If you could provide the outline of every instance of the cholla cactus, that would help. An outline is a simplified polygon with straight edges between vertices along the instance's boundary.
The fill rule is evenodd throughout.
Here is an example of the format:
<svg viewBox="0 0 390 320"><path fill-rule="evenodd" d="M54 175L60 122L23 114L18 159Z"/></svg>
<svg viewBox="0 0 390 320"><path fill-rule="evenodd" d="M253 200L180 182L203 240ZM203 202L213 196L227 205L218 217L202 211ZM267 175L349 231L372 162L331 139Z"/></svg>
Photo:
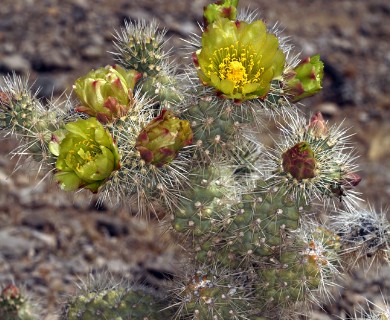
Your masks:
<svg viewBox="0 0 390 320"><path fill-rule="evenodd" d="M68 109L68 104L60 104L55 101L49 101L49 109L46 108L42 101L37 98L36 94L32 93L26 79L22 79L15 75L4 77L5 86L0 89L0 127L7 137L8 135L16 136L19 140L19 146L12 153L19 156L30 156L35 160L41 162L41 167L46 167L52 164L55 160L48 148L48 144L51 139L51 133L63 126L63 122L66 117Z"/></svg>
<svg viewBox="0 0 390 320"><path fill-rule="evenodd" d="M138 71L145 76L155 76L162 70L162 66L166 63L166 58L170 54L164 51L165 38L166 30L159 30L158 25L156 21L148 22L142 20L137 22L125 22L125 28L121 29L121 31L117 31L114 44L117 50L114 54L118 63L128 69L133 69Z"/></svg>
<svg viewBox="0 0 390 320"><path fill-rule="evenodd" d="M220 266L207 266L206 268L202 267L197 270L188 272L185 278L186 282L177 284L173 297L174 305L177 309L174 319L213 319L217 320L228 319L244 319L253 314L255 306L251 305L251 300L249 297L251 290L245 283L245 278L241 276L239 272L232 273Z"/></svg>
<svg viewBox="0 0 390 320"><path fill-rule="evenodd" d="M332 222L330 226L336 234L340 236L343 253L342 258L348 261L347 265L354 266L357 264L367 263L366 257L370 257L369 266L372 266L376 261L378 265L384 259L388 259L389 240L390 225L386 217L386 212L377 212L371 208L357 208L350 211L343 211L335 213L332 217Z"/></svg>
<svg viewBox="0 0 390 320"><path fill-rule="evenodd" d="M102 319L114 319L118 320L137 319L144 319L155 320L163 318L169 319L172 314L172 310L164 310L164 298L156 290L142 286L133 285L124 280L116 281L108 274L103 274L97 275L90 275L88 281L80 284L78 293L75 297L71 297L64 307L62 314L61 319L66 320L77 320L81 319L92 320L97 318Z"/></svg>
<svg viewBox="0 0 390 320"><path fill-rule="evenodd" d="M39 320L39 315L36 307L31 304L31 303L19 289L19 288L12 284L2 289L0 296L0 318L4 320Z"/></svg>
<svg viewBox="0 0 390 320"><path fill-rule="evenodd" d="M52 103L47 108L30 93L26 83L15 77L6 77L6 86L0 89L0 128L6 132L21 135L22 146L14 152L30 154L46 163L62 189L69 191L87 189L99 195L101 201L112 201L143 214L142 219L160 211L165 214L156 215L165 231L179 241L183 249L182 272L173 275L174 281L161 284L162 295L136 284L104 282L102 286L87 287L69 300L62 317L69 320L108 319L251 319L292 319L310 305L331 297L330 288L340 274L367 257L387 258L389 224L384 216L360 208L356 187L361 179L357 172L354 150L342 125L330 125L319 112L307 119L296 103L322 89L323 65L318 54L300 61L277 27L269 27L252 12L237 10L238 0L225 0L206 6L201 34L188 41L194 64L179 73L164 48L166 30L159 31L156 22L126 23L115 39L117 65L94 70L75 81L74 90L80 101L74 107L69 99L63 112ZM282 134L272 149L262 145L258 133L278 117ZM332 209L331 223L323 223L315 214L320 206L323 217Z"/></svg>
<svg viewBox="0 0 390 320"><path fill-rule="evenodd" d="M346 135L345 130L335 126L328 127L321 114L317 113L308 122L300 116L296 115L288 119L286 127L281 128L283 136L276 150L269 150L267 168L271 174L269 181L274 185L281 185L285 187L298 199L303 199L307 204L314 199L341 201L348 207L353 207L359 198L353 189L362 179L356 173L355 157L352 150L348 145L348 135Z"/></svg>

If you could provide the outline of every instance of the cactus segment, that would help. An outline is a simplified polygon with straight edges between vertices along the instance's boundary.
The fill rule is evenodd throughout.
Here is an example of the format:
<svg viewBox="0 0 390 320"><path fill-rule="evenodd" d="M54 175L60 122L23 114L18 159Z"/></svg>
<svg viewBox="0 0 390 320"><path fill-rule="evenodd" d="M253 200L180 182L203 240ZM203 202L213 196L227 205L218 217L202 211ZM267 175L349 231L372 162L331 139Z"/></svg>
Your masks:
<svg viewBox="0 0 390 320"><path fill-rule="evenodd" d="M285 249L278 254L270 259L270 264L268 268L258 270L259 281L255 284L258 297L263 303L269 307L285 308L299 302L303 302L311 300L315 300L322 294L330 294L326 286L339 272L340 267L338 253L340 250L340 238L331 231L318 226L312 230L305 230L304 228L298 233L292 234L296 237L291 242L287 243Z"/></svg>
<svg viewBox="0 0 390 320"><path fill-rule="evenodd" d="M15 285L11 284L4 288L3 289L0 295L0 319L5 320L38 320L39 318L34 309L34 307L26 298Z"/></svg>
<svg viewBox="0 0 390 320"><path fill-rule="evenodd" d="M253 308L250 303L250 299L247 296L249 291L244 282L237 273L230 273L225 271L219 267L213 268L208 267L209 273L199 271L189 278L189 281L185 282L176 293L175 304L180 305L179 312L174 319L186 319L201 320L205 319L222 320L241 320L248 319L248 315L252 313Z"/></svg>
<svg viewBox="0 0 390 320"><path fill-rule="evenodd" d="M135 319L146 319L151 320L170 319L171 313L169 310L163 310L165 306L156 292L143 287L120 287L97 291L93 291L76 296L69 302L65 309L62 320L85 320L108 319L122 320Z"/></svg>
<svg viewBox="0 0 390 320"><path fill-rule="evenodd" d="M136 22L125 21L125 27L116 32L114 43L117 51L113 53L118 63L130 70L131 69L136 70L141 73L144 77L151 76L156 76L162 69L166 61L168 53L164 52L165 36L167 30L159 30L158 25L156 21L148 22L143 20Z"/></svg>

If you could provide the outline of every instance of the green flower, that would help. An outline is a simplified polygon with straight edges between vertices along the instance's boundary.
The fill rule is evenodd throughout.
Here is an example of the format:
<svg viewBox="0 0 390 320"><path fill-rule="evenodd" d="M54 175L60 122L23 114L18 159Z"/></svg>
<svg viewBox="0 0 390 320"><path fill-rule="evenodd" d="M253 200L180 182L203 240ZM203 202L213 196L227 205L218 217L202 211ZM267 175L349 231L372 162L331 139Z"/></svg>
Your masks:
<svg viewBox="0 0 390 320"><path fill-rule="evenodd" d="M120 168L118 151L108 130L104 129L101 123L94 118L90 118L86 120L80 120L65 125L66 134L60 133L53 140L60 138L58 157L56 163L57 172L55 175L55 180L60 183L62 189L68 191L73 191L82 188L88 189L96 193L98 189L112 173L112 172ZM50 150L56 150L55 147Z"/></svg>
<svg viewBox="0 0 390 320"><path fill-rule="evenodd" d="M128 71L117 65L91 70L87 75L76 80L74 87L76 93L82 104L82 105L76 108L76 111L85 113L89 115L97 118L100 122L105 123L113 122L118 119L126 115L133 104L133 90L136 82L142 75L134 70Z"/></svg>
<svg viewBox="0 0 390 320"><path fill-rule="evenodd" d="M293 102L297 102L307 97L309 97L315 94L322 89L322 84L324 64L320 59L320 55L315 55L305 59L292 71L285 76L287 80L284 84L286 88L286 92L290 93L290 100Z"/></svg>
<svg viewBox="0 0 390 320"><path fill-rule="evenodd" d="M241 21L231 21L225 18L217 19L213 24L208 26L202 36L202 48L193 55L194 62L198 70L198 76L205 85L213 86L220 93L227 98L239 101L264 97L266 96L270 89L271 81L280 77L283 71L285 62L285 55L279 47L279 43L276 36L267 32L265 24L259 20L249 23Z"/></svg>
<svg viewBox="0 0 390 320"><path fill-rule="evenodd" d="M176 117L169 111L163 110L160 115L151 121L140 133L137 139L135 146L140 153L141 157L145 162L153 164L159 167L171 162L178 154L182 148L192 143L193 134L189 122L186 120L182 120Z"/></svg>

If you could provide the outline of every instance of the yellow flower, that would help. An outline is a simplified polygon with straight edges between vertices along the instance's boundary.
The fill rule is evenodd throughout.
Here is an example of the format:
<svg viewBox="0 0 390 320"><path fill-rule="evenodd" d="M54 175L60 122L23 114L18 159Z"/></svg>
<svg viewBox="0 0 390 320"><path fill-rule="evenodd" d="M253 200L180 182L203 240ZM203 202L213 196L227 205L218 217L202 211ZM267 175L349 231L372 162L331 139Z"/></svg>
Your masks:
<svg viewBox="0 0 390 320"><path fill-rule="evenodd" d="M194 54L194 62L197 68L199 77L204 85L213 86L221 94L227 98L242 101L252 99L265 97L269 92L272 80L277 79L281 76L284 68L285 60L285 55L279 47L279 43L276 36L267 32L265 24L259 20L249 23L222 18L217 20L206 29L202 36L202 48Z"/></svg>

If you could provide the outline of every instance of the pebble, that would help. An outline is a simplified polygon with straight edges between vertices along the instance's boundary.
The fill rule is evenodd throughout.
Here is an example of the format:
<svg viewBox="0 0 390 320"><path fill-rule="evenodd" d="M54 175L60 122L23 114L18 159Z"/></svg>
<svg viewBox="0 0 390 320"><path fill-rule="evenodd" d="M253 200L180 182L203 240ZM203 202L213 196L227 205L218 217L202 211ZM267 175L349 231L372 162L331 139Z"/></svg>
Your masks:
<svg viewBox="0 0 390 320"><path fill-rule="evenodd" d="M373 135L370 146L368 154L369 159L373 161L377 161L386 159L390 159L390 123L385 123L387 124L380 126Z"/></svg>
<svg viewBox="0 0 390 320"><path fill-rule="evenodd" d="M112 237L117 237L119 236L128 234L129 231L127 226L123 223L123 220L119 219L120 218L104 215L102 214L97 216L96 221L96 228L107 234Z"/></svg>
<svg viewBox="0 0 390 320"><path fill-rule="evenodd" d="M53 73L47 74L40 74L35 80L32 89L38 91L38 97L45 97L49 99L54 96L59 96L68 89L69 85L69 77L65 75L61 74Z"/></svg>
<svg viewBox="0 0 390 320"><path fill-rule="evenodd" d="M5 73L11 73L15 71L17 73L25 74L29 71L31 67L30 62L21 55L20 54L16 54L14 55L6 56L0 59L0 72Z"/></svg>
<svg viewBox="0 0 390 320"><path fill-rule="evenodd" d="M107 262L107 267L108 271L116 273L121 273L125 271L129 268L129 266L126 262L121 259L112 259Z"/></svg>
<svg viewBox="0 0 390 320"><path fill-rule="evenodd" d="M0 229L0 251L3 256L9 258L21 258L29 255L34 254L35 250L41 248L42 245L29 229L25 228L15 227L10 227L6 228Z"/></svg>
<svg viewBox="0 0 390 320"><path fill-rule="evenodd" d="M91 45L84 47L81 51L81 55L83 59L88 60L93 60L99 58L104 52L103 48L101 46L95 45Z"/></svg>
<svg viewBox="0 0 390 320"><path fill-rule="evenodd" d="M325 115L332 116L334 116L340 112L340 110L337 104L329 102L326 102L319 104L316 109L318 111L319 111Z"/></svg>

